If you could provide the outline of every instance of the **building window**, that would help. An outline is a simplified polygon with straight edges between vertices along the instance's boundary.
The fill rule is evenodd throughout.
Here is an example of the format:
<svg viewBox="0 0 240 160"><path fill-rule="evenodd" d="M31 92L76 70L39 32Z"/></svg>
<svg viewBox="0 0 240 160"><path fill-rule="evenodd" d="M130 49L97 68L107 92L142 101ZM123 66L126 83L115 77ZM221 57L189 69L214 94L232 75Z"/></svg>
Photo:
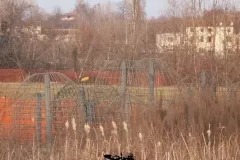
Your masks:
<svg viewBox="0 0 240 160"><path fill-rule="evenodd" d="M194 28L191 27L190 30L190 32L194 32Z"/></svg>
<svg viewBox="0 0 240 160"><path fill-rule="evenodd" d="M210 35L207 39L208 42L211 43L213 42L211 41L213 41L211 36Z"/></svg>
<svg viewBox="0 0 240 160"><path fill-rule="evenodd" d="M208 28L208 32L212 33L210 32L212 32L212 28Z"/></svg>
<svg viewBox="0 0 240 160"><path fill-rule="evenodd" d="M232 41L232 37L228 36L226 37L226 41L231 43Z"/></svg>
<svg viewBox="0 0 240 160"><path fill-rule="evenodd" d="M174 38L173 40L173 37L168 37L168 42L173 42Z"/></svg>
<svg viewBox="0 0 240 160"><path fill-rule="evenodd" d="M200 38L200 42L204 42L204 36L201 36Z"/></svg>
<svg viewBox="0 0 240 160"><path fill-rule="evenodd" d="M231 29L229 27L227 30L228 33L231 33Z"/></svg>
<svg viewBox="0 0 240 160"><path fill-rule="evenodd" d="M204 28L201 28L200 31L203 32L204 32Z"/></svg>
<svg viewBox="0 0 240 160"><path fill-rule="evenodd" d="M205 51L204 48L199 48L199 52L204 52Z"/></svg>
<svg viewBox="0 0 240 160"><path fill-rule="evenodd" d="M191 35L190 39L189 39L191 44L195 43L194 42L194 37L192 36Z"/></svg>

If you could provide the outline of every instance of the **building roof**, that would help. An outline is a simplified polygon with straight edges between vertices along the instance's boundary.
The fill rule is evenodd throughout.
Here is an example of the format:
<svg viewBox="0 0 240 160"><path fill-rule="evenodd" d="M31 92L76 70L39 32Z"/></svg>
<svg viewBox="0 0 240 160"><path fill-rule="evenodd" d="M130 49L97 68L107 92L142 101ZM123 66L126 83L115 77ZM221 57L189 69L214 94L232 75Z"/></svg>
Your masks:
<svg viewBox="0 0 240 160"><path fill-rule="evenodd" d="M76 14L73 12L68 13L64 14L61 18L62 21L71 21L76 19Z"/></svg>

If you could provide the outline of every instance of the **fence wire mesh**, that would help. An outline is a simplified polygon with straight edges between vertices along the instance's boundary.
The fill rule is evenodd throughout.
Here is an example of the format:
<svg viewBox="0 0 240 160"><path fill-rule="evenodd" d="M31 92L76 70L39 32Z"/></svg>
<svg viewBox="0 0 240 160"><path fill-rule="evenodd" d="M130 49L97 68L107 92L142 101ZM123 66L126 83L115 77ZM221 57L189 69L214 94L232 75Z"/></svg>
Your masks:
<svg viewBox="0 0 240 160"><path fill-rule="evenodd" d="M143 116L145 112L149 112L156 105L166 109L171 104L178 99L179 95L193 96L197 94L198 88L189 86L185 84L181 84L177 75L174 70L170 69L161 59L144 59L139 61L120 60L107 63L98 73L93 83L86 83L80 80L80 84L74 82L61 73L42 73L34 74L25 79L23 83L0 83L0 122L1 120L0 133L1 137L14 139L26 142L31 142L35 140L39 143L48 142L52 142L54 136L65 134L65 123L74 118L80 129L86 123L98 124L115 119L130 121L134 124L141 122L136 118ZM235 99L239 99L239 83L231 84L228 88L224 87L216 86L215 96L219 98L223 97L229 100L234 97ZM86 77L81 77L85 80L89 79Z"/></svg>

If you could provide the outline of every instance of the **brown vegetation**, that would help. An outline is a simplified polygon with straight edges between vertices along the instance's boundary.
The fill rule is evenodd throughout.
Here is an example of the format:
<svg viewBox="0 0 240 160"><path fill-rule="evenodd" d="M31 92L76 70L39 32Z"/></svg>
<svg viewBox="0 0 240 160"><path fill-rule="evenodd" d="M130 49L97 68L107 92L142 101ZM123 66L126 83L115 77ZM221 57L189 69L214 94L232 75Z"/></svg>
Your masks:
<svg viewBox="0 0 240 160"><path fill-rule="evenodd" d="M169 0L169 9L166 15L153 19L147 19L144 13L144 0L134 0L130 3L122 1L117 12L112 10L110 5L105 8L98 5L92 7L80 1L73 12L76 19L68 23L61 21L63 15L59 9L53 14L43 13L37 6L24 2L16 4L8 0L1 0L0 5L1 30L0 41L0 68L18 68L28 71L34 69L73 69L76 75L82 75L85 69L96 70L102 67L106 61L122 59L139 59L143 57L156 57L161 58L168 64L169 68L173 68L181 78L184 83L199 88L199 81L201 70L207 71L211 74L209 79L211 83L192 94L182 94L173 98L168 104L166 109L161 102L140 108L134 114L134 123L127 122L127 126L122 120L109 120L102 124L91 124L83 126L76 124L74 119L70 122L66 122L66 126L62 136L56 136L53 145L49 146L44 143L39 147L34 138L29 144L21 143L13 139L0 141L0 159L70 159L83 159L90 160L102 159L104 153L113 153L117 154L131 152L135 155L137 160L154 159L198 160L240 159L239 127L240 123L239 97L237 94L240 77L239 72L239 48L234 52L224 49L224 57L219 58L215 55L215 51L198 53L195 46L184 46L159 53L156 48L156 33L179 32L184 31L187 26L195 28L199 26L218 26L221 21L225 25L234 22L235 33L238 34L240 26L239 12L230 1L224 0L218 1L214 0L210 8L204 8L204 0ZM43 39L30 32L24 32L23 29L34 28L41 24L41 34L46 35ZM224 87L226 91L220 96L213 92L216 86L219 88ZM192 41L196 43L196 36Z"/></svg>
<svg viewBox="0 0 240 160"><path fill-rule="evenodd" d="M34 139L27 146L26 142L20 144L13 140L1 141L1 147L0 152L3 159L95 159L102 159L103 153L111 153L115 154L132 152L137 159L154 159L158 160L163 159L211 159L215 160L224 159L240 159L239 148L239 133L240 113L238 108L239 102L233 97L224 97L213 99L209 91L196 92L193 96L182 95L169 103L168 109L164 109L161 105L154 105L146 109L146 107L142 108L142 112L135 114L136 121L132 123L115 120L109 120L102 124L90 124L84 127L79 125L75 122L66 121L65 128L62 132L65 133L61 137L57 136L51 148L47 148L43 143L39 149Z"/></svg>

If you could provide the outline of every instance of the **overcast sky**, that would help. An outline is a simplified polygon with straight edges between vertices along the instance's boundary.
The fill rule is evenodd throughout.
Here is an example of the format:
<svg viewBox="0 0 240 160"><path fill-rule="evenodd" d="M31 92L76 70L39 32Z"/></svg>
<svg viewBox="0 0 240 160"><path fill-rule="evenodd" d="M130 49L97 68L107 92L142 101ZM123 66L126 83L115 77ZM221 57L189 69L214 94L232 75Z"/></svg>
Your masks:
<svg viewBox="0 0 240 160"><path fill-rule="evenodd" d="M76 0L35 0L39 5L41 7L45 9L46 11L51 12L54 8L59 7L63 10L61 11L67 12L73 9L76 3ZM167 0L146 0L147 4L147 13L148 17L153 17L151 16L157 17L165 10L167 9ZM119 2L121 0L84 0L90 4L103 3L105 3L109 1L115 2Z"/></svg>

